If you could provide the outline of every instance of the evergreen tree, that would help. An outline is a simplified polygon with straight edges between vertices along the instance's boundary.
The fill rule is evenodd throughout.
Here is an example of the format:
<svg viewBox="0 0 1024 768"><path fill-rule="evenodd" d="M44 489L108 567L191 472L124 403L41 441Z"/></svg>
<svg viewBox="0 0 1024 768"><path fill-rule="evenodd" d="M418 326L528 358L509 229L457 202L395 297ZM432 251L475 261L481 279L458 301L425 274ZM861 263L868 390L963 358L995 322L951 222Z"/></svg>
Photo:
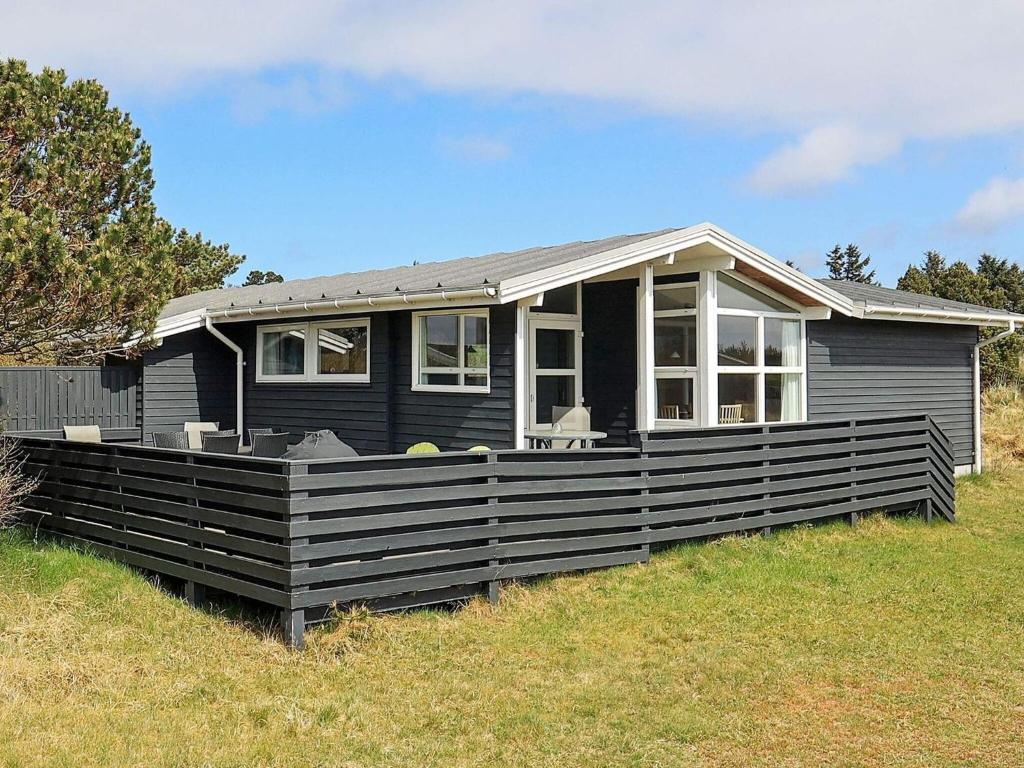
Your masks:
<svg viewBox="0 0 1024 768"><path fill-rule="evenodd" d="M20 361L44 359L72 360L122 349L127 340L150 333L165 302L175 295L217 286L242 261L224 245L214 246L199 235L179 230L158 215L152 197L154 185L150 149L128 115L109 104L107 91L95 80L68 81L64 71L48 69L33 74L22 60L0 60L0 283L4 288L3 310L0 314L0 354Z"/></svg>
<svg viewBox="0 0 1024 768"><path fill-rule="evenodd" d="M877 284L874 279L876 272L872 270L868 271L870 264L870 256L863 256L857 244L849 243L844 250L838 242L826 255L826 265L830 279L873 284Z"/></svg>
<svg viewBox="0 0 1024 768"><path fill-rule="evenodd" d="M872 269L868 271L871 261L870 256L863 256L857 244L849 243L843 253L844 267L844 280L874 285L878 283L874 279L876 271Z"/></svg>
<svg viewBox="0 0 1024 768"><path fill-rule="evenodd" d="M263 285L271 283L280 283L284 281L283 276L273 271L264 272L260 270L253 270L248 273L243 286Z"/></svg>
<svg viewBox="0 0 1024 768"><path fill-rule="evenodd" d="M826 254L826 266L828 270L830 279L837 280L845 280L845 260L843 250L839 243L836 243L833 249Z"/></svg>

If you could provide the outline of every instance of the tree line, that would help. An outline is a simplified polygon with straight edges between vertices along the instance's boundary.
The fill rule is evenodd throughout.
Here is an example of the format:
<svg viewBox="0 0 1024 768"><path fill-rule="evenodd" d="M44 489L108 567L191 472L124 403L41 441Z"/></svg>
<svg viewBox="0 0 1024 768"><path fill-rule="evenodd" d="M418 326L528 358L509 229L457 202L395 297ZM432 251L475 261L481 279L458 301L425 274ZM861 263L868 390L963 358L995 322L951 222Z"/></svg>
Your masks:
<svg viewBox="0 0 1024 768"><path fill-rule="evenodd" d="M1024 271L1018 264L984 253L980 255L974 268L960 259L950 264L939 251L928 250L918 265L910 264L897 282L897 289L934 297L1024 314ZM1024 334L1017 333L983 349L981 361L982 377L985 386L1001 383L1018 384L1021 378L1024 349ZM875 285L875 270L870 269L870 256L864 256L857 245L852 243L843 248L838 244L824 256L830 279L851 281ZM990 338L1002 329L981 329L982 338Z"/></svg>

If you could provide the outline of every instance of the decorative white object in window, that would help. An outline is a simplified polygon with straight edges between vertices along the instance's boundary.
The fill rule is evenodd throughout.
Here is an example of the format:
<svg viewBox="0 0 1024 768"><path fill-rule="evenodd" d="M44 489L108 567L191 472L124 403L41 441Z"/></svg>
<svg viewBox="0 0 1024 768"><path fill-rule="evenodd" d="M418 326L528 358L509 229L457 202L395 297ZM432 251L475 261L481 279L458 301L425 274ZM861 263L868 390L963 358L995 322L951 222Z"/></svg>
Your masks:
<svg viewBox="0 0 1024 768"><path fill-rule="evenodd" d="M412 389L419 391L489 392L489 313L476 310L417 313L413 313L413 370Z"/></svg>
<svg viewBox="0 0 1024 768"><path fill-rule="evenodd" d="M735 277L719 273L717 277L718 317L718 337L717 342L719 423L750 423L798 421L804 417L803 400L805 369L804 352L804 323L796 309Z"/></svg>
<svg viewBox="0 0 1024 768"><path fill-rule="evenodd" d="M257 339L256 382L304 382L365 383L370 381L369 363L370 349L370 321L366 318L360 318L257 327Z"/></svg>
<svg viewBox="0 0 1024 768"><path fill-rule="evenodd" d="M698 362L700 353L698 335L697 282L658 284L654 285L654 369L656 397L656 420L669 427L672 423L693 423L696 418L696 405Z"/></svg>

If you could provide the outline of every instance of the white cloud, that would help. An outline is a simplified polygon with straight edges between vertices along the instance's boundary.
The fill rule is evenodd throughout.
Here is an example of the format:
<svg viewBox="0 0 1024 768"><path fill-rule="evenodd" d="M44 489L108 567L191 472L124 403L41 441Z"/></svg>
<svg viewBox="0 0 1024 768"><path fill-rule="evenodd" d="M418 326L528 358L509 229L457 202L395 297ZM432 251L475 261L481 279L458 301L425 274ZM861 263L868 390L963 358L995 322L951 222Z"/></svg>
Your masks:
<svg viewBox="0 0 1024 768"><path fill-rule="evenodd" d="M955 216L955 223L963 229L982 232L994 230L1016 219L1024 218L1024 178L1013 179L1002 177L997 177L992 179L983 187L973 193Z"/></svg>
<svg viewBox="0 0 1024 768"><path fill-rule="evenodd" d="M308 116L317 115L344 105L350 100L347 90L337 79L325 77L309 78L293 76L282 80L252 77L246 78L233 89L230 95L233 113L240 119L246 121L258 120L273 111L289 111Z"/></svg>
<svg viewBox="0 0 1024 768"><path fill-rule="evenodd" d="M440 148L447 155L466 162L481 164L495 163L506 160L511 154L511 147L502 140L491 137L479 135L472 135L459 137L442 137L439 141Z"/></svg>
<svg viewBox="0 0 1024 768"><path fill-rule="evenodd" d="M746 179L747 186L755 191L765 193L788 192L801 192L845 179L856 167L879 162L897 152L900 146L900 140L893 136L866 133L846 126L829 126L815 129L805 134L795 143L784 146L760 162Z"/></svg>
<svg viewBox="0 0 1024 768"><path fill-rule="evenodd" d="M785 131L804 137L796 146L779 151L798 161L822 157L818 144L839 126L862 138L841 143L840 160L825 158L821 173L794 173L782 186L805 186L845 176L851 168L887 157L896 143L915 138L958 137L1005 132L1024 127L1023 47L1024 3L1002 0L968 11L960 0L907 0L903 2L825 3L815 0L754 4L740 1L648 0L641 2L529 0L501 4L476 0L396 0L392 2L311 0L298 4L264 0L155 0L145 3L0 0L0 51L29 59L34 67L48 64L99 77L111 86L163 93L295 65L332 75L408 81L430 89L492 94L526 93L597 100L633 110L653 111L745 131ZM769 157L757 174L772 189Z"/></svg>

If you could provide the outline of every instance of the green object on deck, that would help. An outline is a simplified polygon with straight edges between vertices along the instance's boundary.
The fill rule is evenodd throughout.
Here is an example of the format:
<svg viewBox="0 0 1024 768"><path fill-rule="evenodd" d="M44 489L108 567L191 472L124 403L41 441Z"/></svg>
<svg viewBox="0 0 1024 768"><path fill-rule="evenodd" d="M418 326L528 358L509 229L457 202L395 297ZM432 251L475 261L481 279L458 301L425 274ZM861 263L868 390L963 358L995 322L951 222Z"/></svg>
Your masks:
<svg viewBox="0 0 1024 768"><path fill-rule="evenodd" d="M482 445L477 445L468 449L469 452L488 452L491 450L488 446Z"/></svg>

